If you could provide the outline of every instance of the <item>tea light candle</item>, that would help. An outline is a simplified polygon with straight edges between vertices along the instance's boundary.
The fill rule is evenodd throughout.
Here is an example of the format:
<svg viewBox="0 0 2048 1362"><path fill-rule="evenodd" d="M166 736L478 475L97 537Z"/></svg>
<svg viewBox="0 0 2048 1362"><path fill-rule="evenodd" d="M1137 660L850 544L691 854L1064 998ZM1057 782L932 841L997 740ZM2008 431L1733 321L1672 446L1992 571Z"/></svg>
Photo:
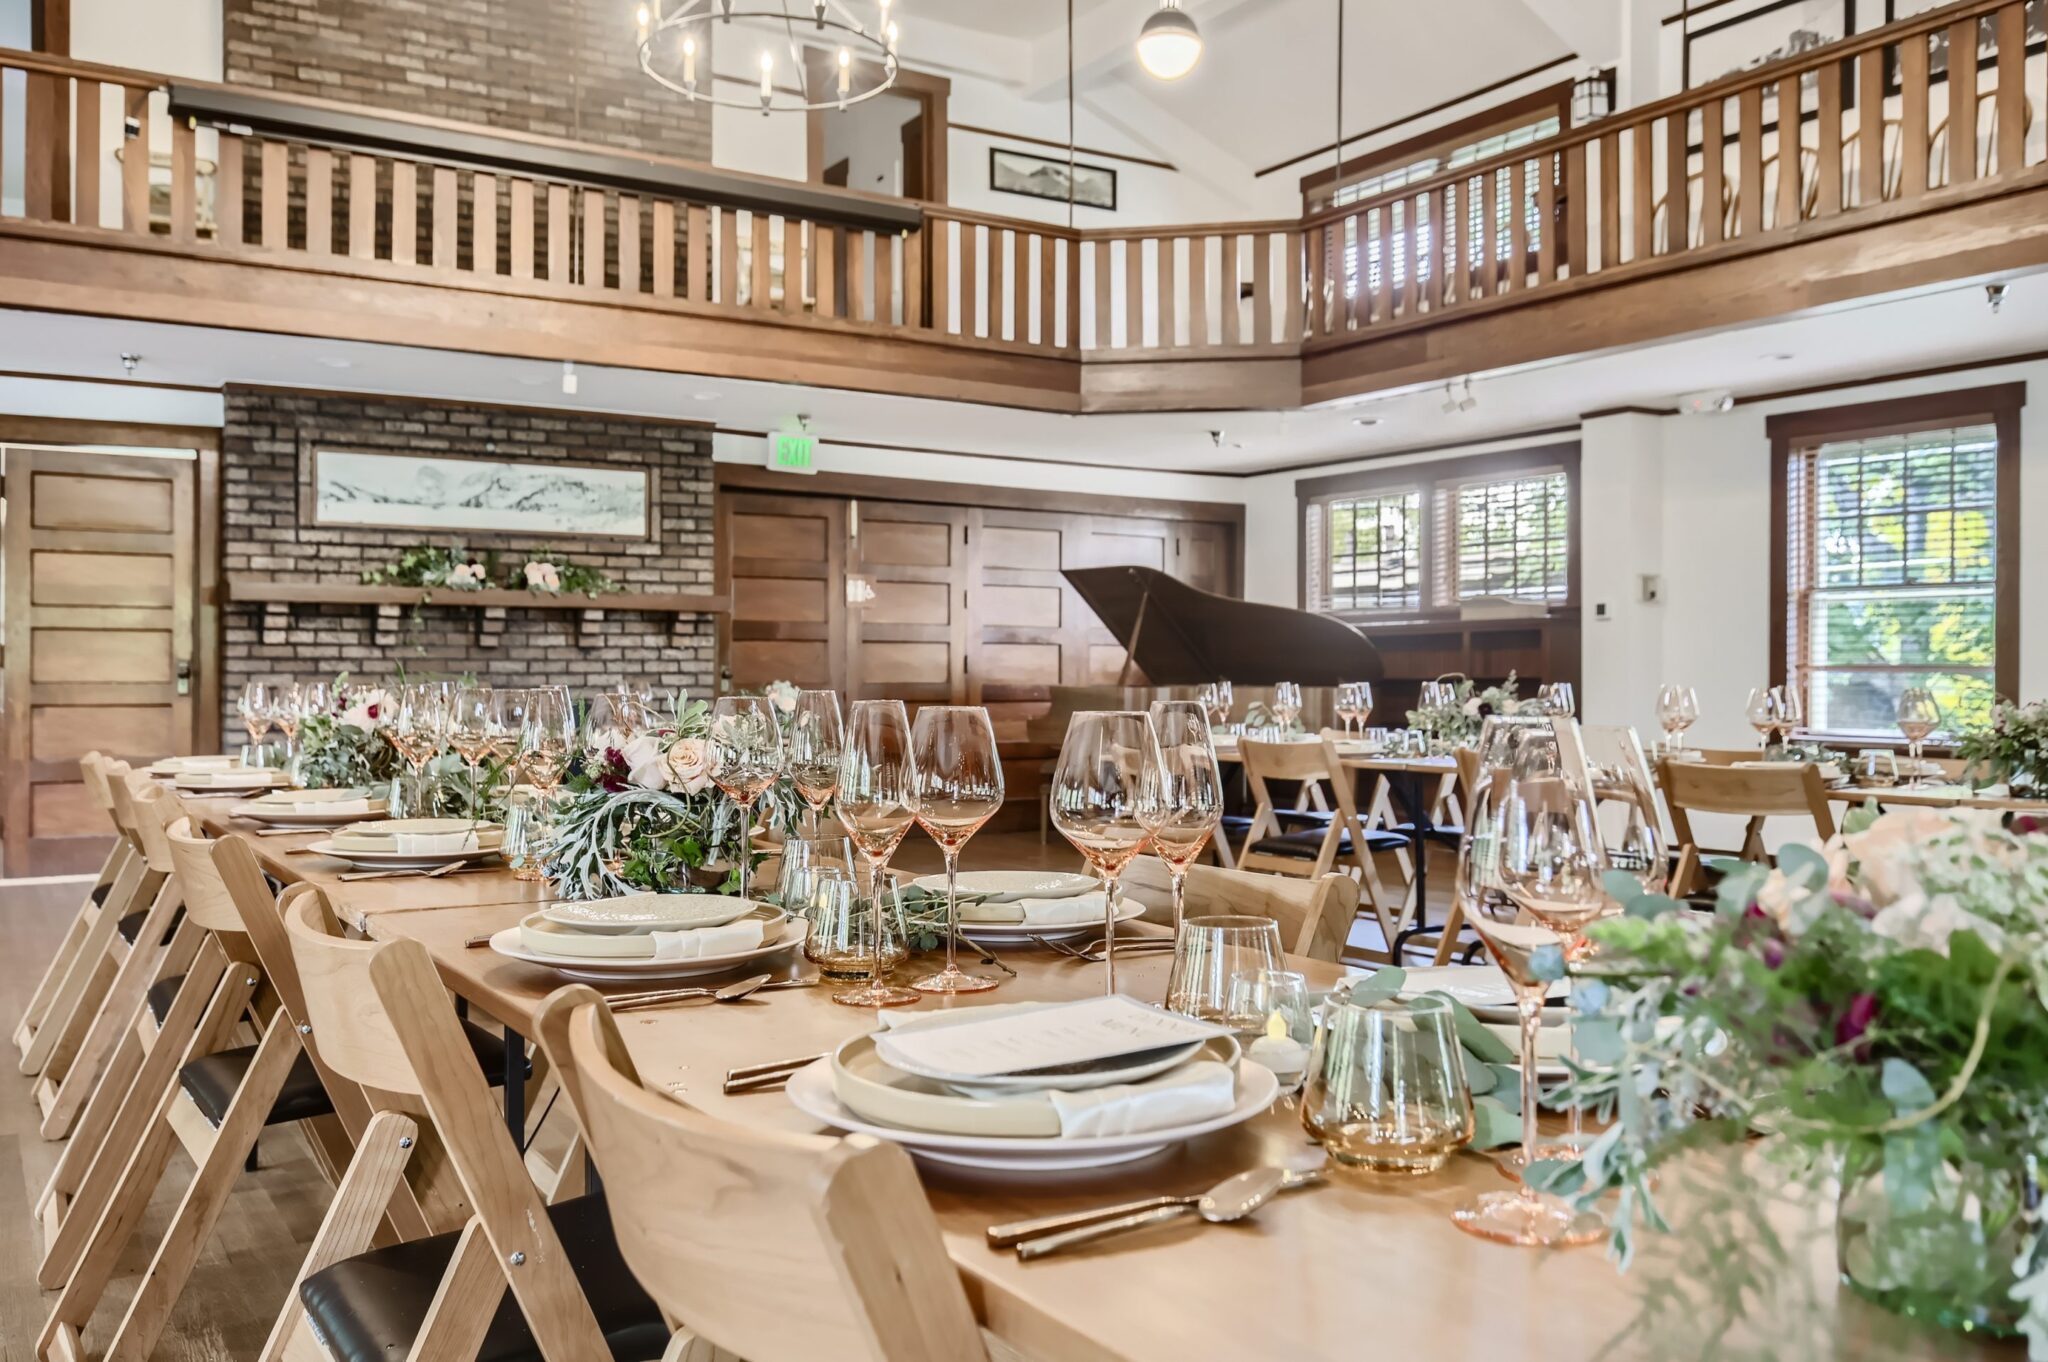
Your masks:
<svg viewBox="0 0 2048 1362"><path fill-rule="evenodd" d="M1246 1055L1271 1070L1284 1081L1299 1078L1306 1069L1310 1049L1290 1036L1287 1019L1281 1011L1275 1010L1269 1016L1264 1033L1247 1048Z"/></svg>

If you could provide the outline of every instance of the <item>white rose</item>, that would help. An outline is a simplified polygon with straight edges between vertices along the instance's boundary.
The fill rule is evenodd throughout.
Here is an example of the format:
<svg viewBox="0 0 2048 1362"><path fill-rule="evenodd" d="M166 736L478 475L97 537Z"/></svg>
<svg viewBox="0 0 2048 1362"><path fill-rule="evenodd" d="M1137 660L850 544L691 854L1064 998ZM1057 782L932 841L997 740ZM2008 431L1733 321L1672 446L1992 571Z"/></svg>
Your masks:
<svg viewBox="0 0 2048 1362"><path fill-rule="evenodd" d="M1479 718L1482 704L1480 697L1474 696L1466 701L1463 706L1464 712L1468 717Z"/></svg>
<svg viewBox="0 0 2048 1362"><path fill-rule="evenodd" d="M775 681L763 688L767 697L776 709L784 713L789 713L794 710L799 692L795 685L786 681Z"/></svg>
<svg viewBox="0 0 2048 1362"><path fill-rule="evenodd" d="M1916 878L1912 867L1917 847L1951 830L1954 824L1952 816L1934 808L1906 807L1884 813L1862 832L1842 835L1842 844L1857 863L1856 881L1875 904L1885 905L1907 893Z"/></svg>
<svg viewBox="0 0 2048 1362"><path fill-rule="evenodd" d="M699 794L711 784L712 755L707 742L700 738L679 738L669 747L666 757L670 778L670 788L686 794Z"/></svg>
<svg viewBox="0 0 2048 1362"><path fill-rule="evenodd" d="M524 576L529 586L536 586L540 584L543 578L545 565L537 561L530 561L524 565Z"/></svg>
<svg viewBox="0 0 2048 1362"><path fill-rule="evenodd" d="M558 569L552 564L542 564L541 582L544 589L550 592L559 592L561 588L561 582Z"/></svg>
<svg viewBox="0 0 2048 1362"><path fill-rule="evenodd" d="M667 778L668 768L659 738L644 734L633 738L619 749L628 766L628 779L632 784L652 790L664 790L668 788Z"/></svg>

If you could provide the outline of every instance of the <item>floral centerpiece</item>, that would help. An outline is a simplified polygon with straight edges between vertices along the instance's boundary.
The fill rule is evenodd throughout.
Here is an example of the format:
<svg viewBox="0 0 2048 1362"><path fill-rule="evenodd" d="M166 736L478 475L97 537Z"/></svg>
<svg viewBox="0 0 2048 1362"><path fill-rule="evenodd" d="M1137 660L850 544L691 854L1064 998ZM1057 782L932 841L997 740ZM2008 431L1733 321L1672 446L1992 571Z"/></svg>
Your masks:
<svg viewBox="0 0 2048 1362"><path fill-rule="evenodd" d="M1610 1213L1613 1256L1626 1267L1644 1228L1667 1229L1656 1198L1659 1176L1678 1181L1697 1163L1673 1164L1677 1156L1715 1144L1744 1150L1733 1172L1716 1162L1677 1237L1682 1262L1659 1273L1646 1304L1732 1321L1802 1276L1762 1213L1761 1172L1822 1197L1838 1184L1837 1249L1845 1282L1888 1307L1955 1327L2027 1334L2033 1359L2048 1358L2048 1237L2041 1214L2040 1164L2048 1139L2048 839L2004 830L1993 813L1864 807L1824 847L1785 846L1775 868L1729 862L1713 916L1691 913L1615 874L1608 883L1626 914L1593 927L1598 955L1575 966L1579 1057L1565 1096L1615 1119L1578 1161L1537 1165L1531 1183Z"/></svg>
<svg viewBox="0 0 2048 1362"><path fill-rule="evenodd" d="M530 555L521 565L507 572L506 587L547 595L583 595L592 597L618 591L619 587L602 571L573 563L560 554Z"/></svg>
<svg viewBox="0 0 2048 1362"><path fill-rule="evenodd" d="M1443 704L1421 705L1405 714L1408 726L1426 732L1447 745L1468 745L1476 740L1486 717L1492 714L1512 715L1518 713L1523 702L1517 698L1518 678L1511 670L1500 685L1479 688L1472 678L1457 673L1436 678L1451 687L1450 699Z"/></svg>
<svg viewBox="0 0 2048 1362"><path fill-rule="evenodd" d="M388 691L380 687L351 685L345 672L337 677L331 689L332 699L328 713L303 715L295 736L298 747L294 768L301 783L308 788L335 788L387 784L403 770L403 759L390 738L389 726L395 716L395 700Z"/></svg>
<svg viewBox="0 0 2048 1362"><path fill-rule="evenodd" d="M2036 791L2048 790L2048 702L2038 701L2020 705L2001 700L1994 705L1988 725L1966 731L1955 741L1955 754L1968 762L1970 775L1991 781L2004 781L2016 786L2029 786Z"/></svg>
<svg viewBox="0 0 2048 1362"><path fill-rule="evenodd" d="M530 554L501 572L495 552L474 556L457 541L447 546L420 545L407 549L391 563L362 572L360 580L365 584L411 586L426 590L479 591L498 584L509 590L522 590L541 595L579 594L594 597L621 589L604 572L574 563L558 553Z"/></svg>

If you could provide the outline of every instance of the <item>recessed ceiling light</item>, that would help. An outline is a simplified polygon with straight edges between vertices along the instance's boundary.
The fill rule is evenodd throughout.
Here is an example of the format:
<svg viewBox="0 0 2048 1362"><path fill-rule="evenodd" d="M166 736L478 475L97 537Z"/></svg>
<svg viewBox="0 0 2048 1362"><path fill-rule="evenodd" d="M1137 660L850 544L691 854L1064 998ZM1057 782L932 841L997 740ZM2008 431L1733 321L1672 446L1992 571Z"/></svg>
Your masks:
<svg viewBox="0 0 2048 1362"><path fill-rule="evenodd" d="M323 366L339 370L344 370L352 367L352 361L345 358L328 356L319 358L318 362Z"/></svg>
<svg viewBox="0 0 2048 1362"><path fill-rule="evenodd" d="M1373 427L1381 424L1381 418L1371 416L1355 417L1352 424L1361 427Z"/></svg>
<svg viewBox="0 0 2048 1362"><path fill-rule="evenodd" d="M715 400L721 395L713 391L700 391L692 394L693 400L700 401L710 401Z"/></svg>

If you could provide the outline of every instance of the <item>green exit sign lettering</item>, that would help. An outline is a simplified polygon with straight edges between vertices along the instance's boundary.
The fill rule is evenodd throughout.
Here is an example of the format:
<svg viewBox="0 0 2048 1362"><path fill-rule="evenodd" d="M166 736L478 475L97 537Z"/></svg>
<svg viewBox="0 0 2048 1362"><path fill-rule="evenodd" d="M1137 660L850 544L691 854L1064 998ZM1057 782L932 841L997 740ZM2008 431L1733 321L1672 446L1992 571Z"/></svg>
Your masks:
<svg viewBox="0 0 2048 1362"><path fill-rule="evenodd" d="M779 434L774 436L770 459L770 467L782 471L803 474L815 473L814 453L816 442L815 437L802 434Z"/></svg>

